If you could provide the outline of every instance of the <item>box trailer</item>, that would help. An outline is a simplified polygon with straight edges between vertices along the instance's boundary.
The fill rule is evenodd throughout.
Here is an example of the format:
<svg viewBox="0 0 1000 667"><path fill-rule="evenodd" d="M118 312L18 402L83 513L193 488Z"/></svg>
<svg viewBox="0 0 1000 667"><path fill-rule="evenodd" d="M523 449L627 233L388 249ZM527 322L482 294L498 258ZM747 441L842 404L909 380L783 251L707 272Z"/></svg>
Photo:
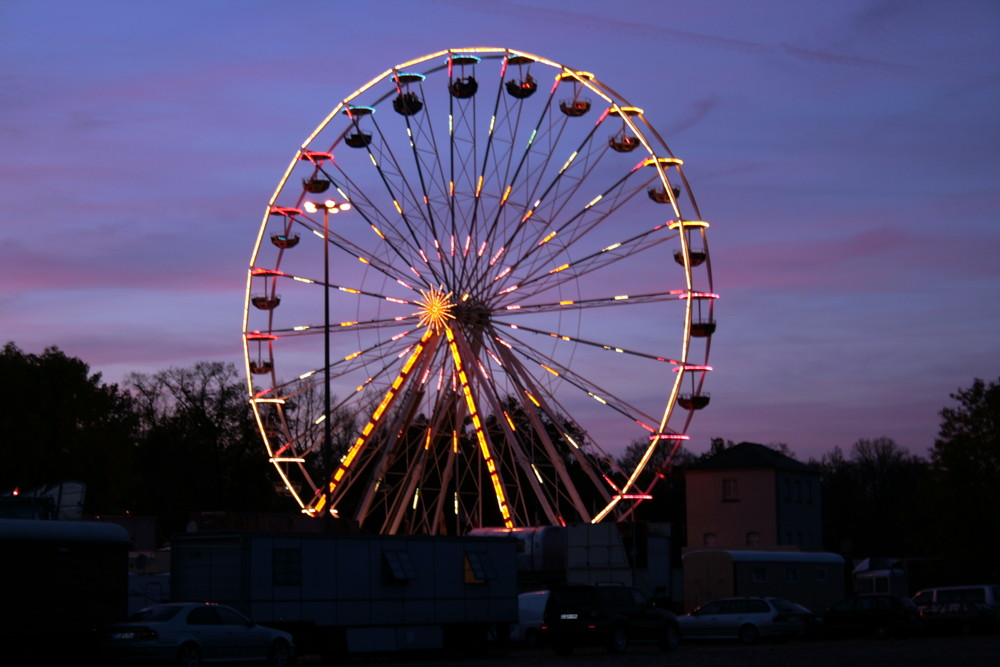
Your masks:
<svg viewBox="0 0 1000 667"><path fill-rule="evenodd" d="M846 594L846 568L844 559L839 554L820 552L700 549L684 553L684 611L689 611L711 600L726 597L780 597L790 599L818 613L839 600Z"/></svg>
<svg viewBox="0 0 1000 667"><path fill-rule="evenodd" d="M450 647L487 648L493 641L502 646L511 625L517 622L516 541L511 538L237 533L185 533L171 539L171 599L175 601L210 601L235 607L259 623L292 631L301 653L317 653L329 660L350 653L435 649Z"/></svg>
<svg viewBox="0 0 1000 667"><path fill-rule="evenodd" d="M4 622L0 624L0 640L4 647L4 660L10 659L12 664L32 664L55 663L96 653L96 631L105 624L121 620L127 613L127 585L129 536L121 526L96 522L22 519L0 519L0 599L4 606Z"/></svg>
<svg viewBox="0 0 1000 667"><path fill-rule="evenodd" d="M658 601L671 600L679 586L675 581L680 575L673 566L671 558L671 528L669 524L641 522L609 522L600 524L576 523L567 525L514 528L483 528L470 531L474 536L505 535L515 538L518 544L517 558L519 585L522 592L542 590L558 584L618 583L638 588Z"/></svg>

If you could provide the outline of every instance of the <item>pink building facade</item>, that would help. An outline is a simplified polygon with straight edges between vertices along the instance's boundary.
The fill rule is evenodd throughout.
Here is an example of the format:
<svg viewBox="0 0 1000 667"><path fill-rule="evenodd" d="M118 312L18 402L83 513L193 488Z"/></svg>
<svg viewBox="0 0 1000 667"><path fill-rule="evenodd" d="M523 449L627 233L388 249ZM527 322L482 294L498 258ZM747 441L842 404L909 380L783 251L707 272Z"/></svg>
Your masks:
<svg viewBox="0 0 1000 667"><path fill-rule="evenodd" d="M762 445L751 443L741 443L725 450L686 471L687 549L742 549L818 551L823 549L820 480L819 472L809 466Z"/></svg>

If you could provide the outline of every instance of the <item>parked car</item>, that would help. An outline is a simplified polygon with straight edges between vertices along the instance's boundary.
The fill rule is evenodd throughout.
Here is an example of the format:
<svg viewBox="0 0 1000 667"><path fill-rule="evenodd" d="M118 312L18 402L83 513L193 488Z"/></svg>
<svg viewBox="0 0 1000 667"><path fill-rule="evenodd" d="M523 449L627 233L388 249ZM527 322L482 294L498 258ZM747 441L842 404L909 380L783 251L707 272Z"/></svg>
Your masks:
<svg viewBox="0 0 1000 667"><path fill-rule="evenodd" d="M570 654L576 645L604 645L611 653L622 653L631 642L655 642L665 651L674 650L681 640L676 616L668 610L656 606L638 589L620 585L568 585L551 589L540 630L543 641L561 654Z"/></svg>
<svg viewBox="0 0 1000 667"><path fill-rule="evenodd" d="M541 590L518 594L518 621L511 629L510 638L511 642L523 643L531 647L538 645L540 628L542 624L546 605L549 597L549 590Z"/></svg>
<svg viewBox="0 0 1000 667"><path fill-rule="evenodd" d="M930 632L959 632L963 634L994 632L1000 630L1000 585L965 585L929 588L919 591L913 598L926 629Z"/></svg>
<svg viewBox="0 0 1000 667"><path fill-rule="evenodd" d="M287 667L295 659L295 646L292 636L287 632L258 625L236 610L226 606L208 603L164 603L145 608L129 616L126 620L104 628L101 639L103 656L110 660L136 661L149 660L171 661L186 667L196 667L202 663L227 662L266 662L272 667Z"/></svg>
<svg viewBox="0 0 1000 667"><path fill-rule="evenodd" d="M870 635L879 638L885 638L892 635L903 636L915 632L920 625L919 612L913 601L905 596L885 594L865 594L848 597L836 603L824 612L822 619L824 632L831 635Z"/></svg>
<svg viewBox="0 0 1000 667"><path fill-rule="evenodd" d="M783 598L763 597L743 597L713 600L678 618L683 639L735 639L746 644L754 644L761 638L783 638L805 636L813 620L813 613L803 606Z"/></svg>
<svg viewBox="0 0 1000 667"><path fill-rule="evenodd" d="M970 603L989 606L995 609L1000 609L1000 585L965 585L961 586L953 586L929 588L918 591L913 598L914 603L920 608L933 605L961 603Z"/></svg>
<svg viewBox="0 0 1000 667"><path fill-rule="evenodd" d="M919 606L920 618L925 630L930 633L959 633L965 635L996 632L1000 630L1000 616L997 609L988 605L970 602L953 602L949 603L937 603Z"/></svg>

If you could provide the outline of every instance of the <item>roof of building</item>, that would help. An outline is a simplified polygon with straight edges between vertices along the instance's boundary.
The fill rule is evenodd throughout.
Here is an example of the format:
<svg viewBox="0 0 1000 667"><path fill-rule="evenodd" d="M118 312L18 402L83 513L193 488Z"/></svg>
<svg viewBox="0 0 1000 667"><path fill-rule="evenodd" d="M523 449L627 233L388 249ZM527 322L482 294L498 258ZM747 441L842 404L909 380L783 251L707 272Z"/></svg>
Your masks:
<svg viewBox="0 0 1000 667"><path fill-rule="evenodd" d="M727 550L701 549L685 553L681 558L710 554L722 554L727 556L735 562L768 562L772 563L781 562L843 564L845 559L838 554L825 552L778 551L760 550Z"/></svg>
<svg viewBox="0 0 1000 667"><path fill-rule="evenodd" d="M130 544L130 538L125 528L116 524L90 521L71 521L0 518L0 541L6 542L15 541L40 541L122 543L126 545Z"/></svg>
<svg viewBox="0 0 1000 667"><path fill-rule="evenodd" d="M747 442L743 442L725 449L711 457L690 467L690 471L763 468L809 473L818 473L813 467L785 455L778 451L760 444Z"/></svg>

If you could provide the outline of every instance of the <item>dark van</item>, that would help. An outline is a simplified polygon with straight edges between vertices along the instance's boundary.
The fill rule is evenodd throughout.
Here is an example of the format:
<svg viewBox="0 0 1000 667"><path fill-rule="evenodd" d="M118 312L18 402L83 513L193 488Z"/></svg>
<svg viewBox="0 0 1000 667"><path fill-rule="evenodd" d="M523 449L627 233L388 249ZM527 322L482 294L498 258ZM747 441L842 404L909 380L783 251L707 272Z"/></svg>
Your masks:
<svg viewBox="0 0 1000 667"><path fill-rule="evenodd" d="M628 586L610 584L606 585L567 585L552 589L544 612L541 633L542 640L561 654L569 654L576 645L604 645L611 653L621 653L632 642L649 642L658 644L662 650L668 651L676 648L681 638L676 616L668 610L658 607L639 590Z"/></svg>

